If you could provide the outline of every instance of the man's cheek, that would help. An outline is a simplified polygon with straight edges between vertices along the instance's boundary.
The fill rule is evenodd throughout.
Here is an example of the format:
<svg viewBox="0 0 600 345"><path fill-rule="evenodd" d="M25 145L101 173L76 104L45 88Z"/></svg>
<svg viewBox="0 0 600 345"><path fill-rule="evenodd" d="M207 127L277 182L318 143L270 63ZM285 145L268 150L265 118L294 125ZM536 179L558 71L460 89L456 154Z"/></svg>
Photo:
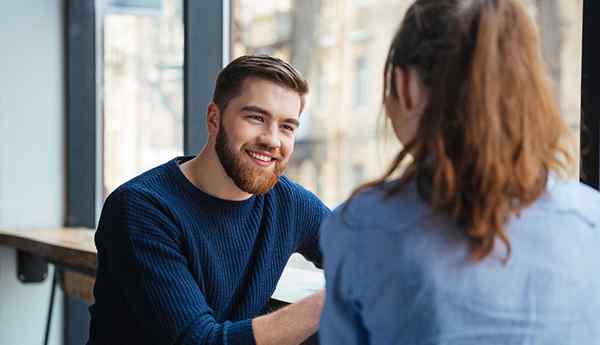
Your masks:
<svg viewBox="0 0 600 345"><path fill-rule="evenodd" d="M284 158L285 156L285 160L289 159L289 156L293 153L294 147L294 142L291 143L287 145L283 145L281 149L281 153Z"/></svg>

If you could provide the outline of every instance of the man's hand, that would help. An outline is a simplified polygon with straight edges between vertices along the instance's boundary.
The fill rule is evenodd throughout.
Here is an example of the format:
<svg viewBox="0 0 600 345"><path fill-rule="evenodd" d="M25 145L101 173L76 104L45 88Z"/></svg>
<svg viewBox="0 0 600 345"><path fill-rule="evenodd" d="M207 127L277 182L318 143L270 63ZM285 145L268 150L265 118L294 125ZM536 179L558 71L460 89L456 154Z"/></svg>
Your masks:
<svg viewBox="0 0 600 345"><path fill-rule="evenodd" d="M297 345L301 343L318 330L321 311L324 304L325 296L325 290L320 291L298 302L285 307L274 312L263 316L258 317L252 320L253 332L257 345Z"/></svg>

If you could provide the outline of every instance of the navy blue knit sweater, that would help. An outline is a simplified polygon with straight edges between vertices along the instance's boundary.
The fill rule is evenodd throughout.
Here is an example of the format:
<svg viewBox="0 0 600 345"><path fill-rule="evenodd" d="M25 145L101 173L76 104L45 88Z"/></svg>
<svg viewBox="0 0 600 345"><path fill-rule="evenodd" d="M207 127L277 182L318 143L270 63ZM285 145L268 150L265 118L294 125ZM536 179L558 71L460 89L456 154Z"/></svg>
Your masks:
<svg viewBox="0 0 600 345"><path fill-rule="evenodd" d="M250 319L264 312L288 258L297 251L320 266L321 257L318 247L318 227L329 211L313 194L282 176L270 192L242 201L226 201L206 194L191 184L177 166L191 156L172 160L127 182L110 195L104 205L95 238L98 255L97 277L94 291L95 303L91 308L90 344L183 344L187 345L218 344L255 344Z"/></svg>

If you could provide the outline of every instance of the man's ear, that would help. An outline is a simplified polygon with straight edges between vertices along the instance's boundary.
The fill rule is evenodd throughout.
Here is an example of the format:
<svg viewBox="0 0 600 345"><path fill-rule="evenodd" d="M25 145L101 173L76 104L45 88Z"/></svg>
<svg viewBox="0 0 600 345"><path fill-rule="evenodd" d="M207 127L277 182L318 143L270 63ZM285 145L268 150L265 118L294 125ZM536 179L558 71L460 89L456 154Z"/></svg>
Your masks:
<svg viewBox="0 0 600 345"><path fill-rule="evenodd" d="M207 125L209 136L214 137L216 136L219 130L220 122L221 124L220 118L222 115L220 110L218 106L213 102L208 105L207 114Z"/></svg>

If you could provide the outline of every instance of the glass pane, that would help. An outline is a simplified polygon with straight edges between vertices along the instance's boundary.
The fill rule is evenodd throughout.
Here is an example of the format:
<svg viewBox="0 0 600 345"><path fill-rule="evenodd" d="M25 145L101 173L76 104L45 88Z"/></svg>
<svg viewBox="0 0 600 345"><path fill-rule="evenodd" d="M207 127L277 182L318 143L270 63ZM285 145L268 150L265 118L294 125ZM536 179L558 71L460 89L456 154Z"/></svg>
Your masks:
<svg viewBox="0 0 600 345"><path fill-rule="evenodd" d="M234 24L232 32L233 58L248 53L265 53L277 56L289 61L301 71L309 81L311 90L296 141L296 148L287 172L290 177L314 192L330 207L334 207L345 200L356 186L381 174L393 155L399 148L394 140L381 133L380 99L384 56L398 23L399 17L406 9L408 2L394 0L380 1L359 1L321 0L279 1L236 0L231 3L234 13Z"/></svg>
<svg viewBox="0 0 600 345"><path fill-rule="evenodd" d="M232 59L243 54L265 53L281 57L295 65L309 80L311 88L307 107L301 119L301 129L298 133L295 150L288 169L289 176L317 194L328 206L333 207L344 201L355 187L366 181L380 176L399 148L389 130L382 126L381 104L382 73L385 55L401 17L412 1L383 0L232 0L233 17L232 40ZM524 0L539 26L544 46L544 54L554 79L561 109L575 136L575 155L577 163L573 168L573 175L578 174L581 65L582 0ZM303 260L294 256L291 261L292 266L309 267Z"/></svg>
<svg viewBox="0 0 600 345"><path fill-rule="evenodd" d="M107 13L104 17L104 191L105 197L119 185L142 172L183 153L183 47L184 43L182 11L182 0L167 0L161 1L152 1L129 1L126 7L123 0L107 6Z"/></svg>
<svg viewBox="0 0 600 345"><path fill-rule="evenodd" d="M399 148L398 143L381 130L380 99L384 56L398 23L399 14L404 13L408 3L395 0L378 1L306 0L291 1L233 0L232 5L234 16L232 34L233 58L244 54L265 53L277 56L289 61L304 74L309 81L311 90L296 139L295 150L287 170L288 176L314 192L331 208L344 201L355 187L361 183L379 176ZM312 269L311 265L296 254L290 260L290 266Z"/></svg>
<svg viewBox="0 0 600 345"><path fill-rule="evenodd" d="M233 0L232 58L249 53L266 53L281 57L295 65L309 79L311 91L298 136L288 175L314 192L330 207L334 207L346 199L352 190L361 183L379 176L399 148L395 140L389 136L389 131L382 131L381 99L382 73L385 54L402 15L413 1L385 0ZM555 84L561 110L573 131L576 163L572 170L574 175L578 174L581 66L582 0L524 0L525 4L539 26L546 60Z"/></svg>

